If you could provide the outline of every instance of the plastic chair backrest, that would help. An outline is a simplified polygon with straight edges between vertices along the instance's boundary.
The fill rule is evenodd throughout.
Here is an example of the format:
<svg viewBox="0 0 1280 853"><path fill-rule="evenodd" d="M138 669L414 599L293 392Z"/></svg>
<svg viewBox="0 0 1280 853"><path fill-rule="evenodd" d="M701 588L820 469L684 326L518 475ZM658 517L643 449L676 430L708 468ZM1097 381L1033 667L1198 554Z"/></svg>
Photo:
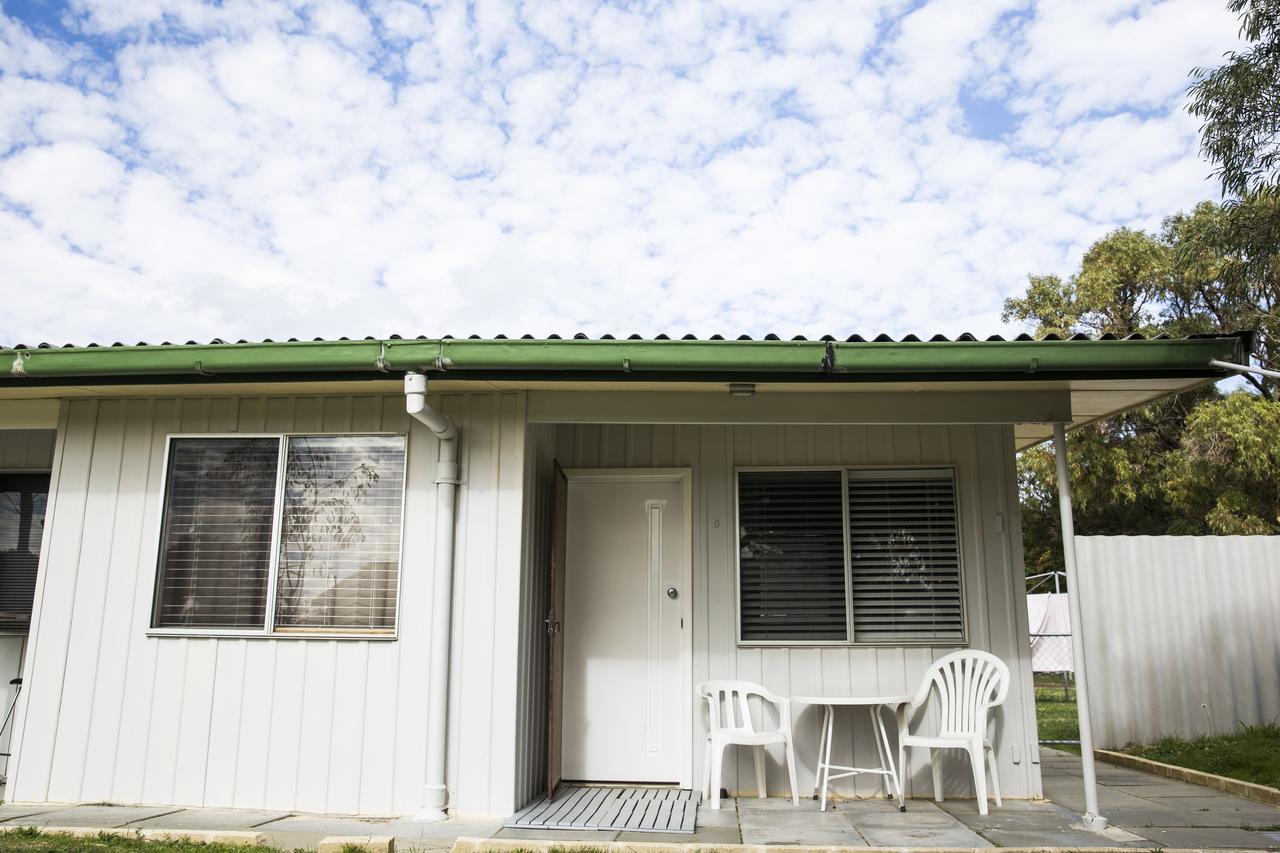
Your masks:
<svg viewBox="0 0 1280 853"><path fill-rule="evenodd" d="M749 696L760 696L764 701L774 704L771 694L762 686L754 683L742 681L719 680L703 682L698 687L698 693L706 701L709 714L708 730L742 734L756 733L750 710Z"/></svg>
<svg viewBox="0 0 1280 853"><path fill-rule="evenodd" d="M962 650L947 655L935 662L926 673L920 690L912 704L918 706L926 701L931 690L936 690L940 705L940 736L985 736L989 709L1003 703L1007 695L1009 683L1009 669L1000 658L986 652L974 650Z"/></svg>

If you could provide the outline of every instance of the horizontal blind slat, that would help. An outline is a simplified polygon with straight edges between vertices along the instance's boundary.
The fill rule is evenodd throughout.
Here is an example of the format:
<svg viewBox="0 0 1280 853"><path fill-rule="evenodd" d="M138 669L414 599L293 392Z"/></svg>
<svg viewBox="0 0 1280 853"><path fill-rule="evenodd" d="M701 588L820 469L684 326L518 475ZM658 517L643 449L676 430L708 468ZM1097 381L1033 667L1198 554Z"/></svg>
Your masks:
<svg viewBox="0 0 1280 853"><path fill-rule="evenodd" d="M853 610L855 639L862 641L923 640L959 640L964 635L960 575L959 537L954 478L948 471L914 475L908 472L891 477L862 476L849 478L849 504Z"/></svg>
<svg viewBox="0 0 1280 853"><path fill-rule="evenodd" d="M162 531L154 626L161 627L261 629L265 623L266 593L276 489L279 438L172 439Z"/></svg>
<svg viewBox="0 0 1280 853"><path fill-rule="evenodd" d="M839 471L739 472L738 493L740 600L740 632L744 641L844 641L847 637L844 540L841 475Z"/></svg>

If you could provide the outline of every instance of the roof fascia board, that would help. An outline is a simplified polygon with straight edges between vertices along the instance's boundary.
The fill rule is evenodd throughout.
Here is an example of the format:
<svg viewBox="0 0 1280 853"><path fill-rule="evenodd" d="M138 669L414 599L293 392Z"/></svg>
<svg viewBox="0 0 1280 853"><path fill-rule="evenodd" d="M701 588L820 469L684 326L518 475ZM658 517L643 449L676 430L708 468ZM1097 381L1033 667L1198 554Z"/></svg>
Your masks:
<svg viewBox="0 0 1280 853"><path fill-rule="evenodd" d="M793 392L782 394L761 393L749 398L733 397L727 393L679 392L528 392L526 415L529 423L636 423L659 424L730 423L753 424L1001 424L1025 422L1071 422L1070 391L1063 390L964 392L863 392L844 394Z"/></svg>
<svg viewBox="0 0 1280 853"><path fill-rule="evenodd" d="M9 429L55 429L58 425L61 404L59 399L20 399L18 400L6 400L0 407L0 430Z"/></svg>

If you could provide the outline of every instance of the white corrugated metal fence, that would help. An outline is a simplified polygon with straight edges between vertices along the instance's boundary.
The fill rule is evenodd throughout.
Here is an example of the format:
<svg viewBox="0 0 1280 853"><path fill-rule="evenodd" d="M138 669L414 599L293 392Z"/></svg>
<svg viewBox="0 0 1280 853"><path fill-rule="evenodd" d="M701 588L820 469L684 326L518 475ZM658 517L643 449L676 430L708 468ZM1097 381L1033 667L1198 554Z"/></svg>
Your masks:
<svg viewBox="0 0 1280 853"><path fill-rule="evenodd" d="M1238 723L1270 722L1280 718L1280 537L1247 536L1201 537L1182 536L1094 537L1077 537L1084 642L1092 691L1090 707L1097 746L1112 748L1153 741L1163 736L1190 736L1229 732Z"/></svg>

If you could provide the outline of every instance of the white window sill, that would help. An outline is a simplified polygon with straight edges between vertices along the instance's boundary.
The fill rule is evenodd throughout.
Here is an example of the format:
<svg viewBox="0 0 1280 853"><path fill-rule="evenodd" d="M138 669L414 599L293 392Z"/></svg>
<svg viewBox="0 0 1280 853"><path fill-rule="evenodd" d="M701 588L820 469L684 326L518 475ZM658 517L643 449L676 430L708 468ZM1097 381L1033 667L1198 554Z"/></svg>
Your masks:
<svg viewBox="0 0 1280 853"><path fill-rule="evenodd" d="M737 641L737 647L742 649L755 648L759 649L780 648L854 649L863 648L917 648L924 647L961 649L969 646L968 639L944 639L883 640L873 641L794 641L790 640L768 641Z"/></svg>
<svg viewBox="0 0 1280 853"><path fill-rule="evenodd" d="M350 633L309 631L305 632L280 632L207 630L193 629L147 629L146 637L157 638L229 639L284 640L327 640L383 642L398 640L397 633Z"/></svg>

